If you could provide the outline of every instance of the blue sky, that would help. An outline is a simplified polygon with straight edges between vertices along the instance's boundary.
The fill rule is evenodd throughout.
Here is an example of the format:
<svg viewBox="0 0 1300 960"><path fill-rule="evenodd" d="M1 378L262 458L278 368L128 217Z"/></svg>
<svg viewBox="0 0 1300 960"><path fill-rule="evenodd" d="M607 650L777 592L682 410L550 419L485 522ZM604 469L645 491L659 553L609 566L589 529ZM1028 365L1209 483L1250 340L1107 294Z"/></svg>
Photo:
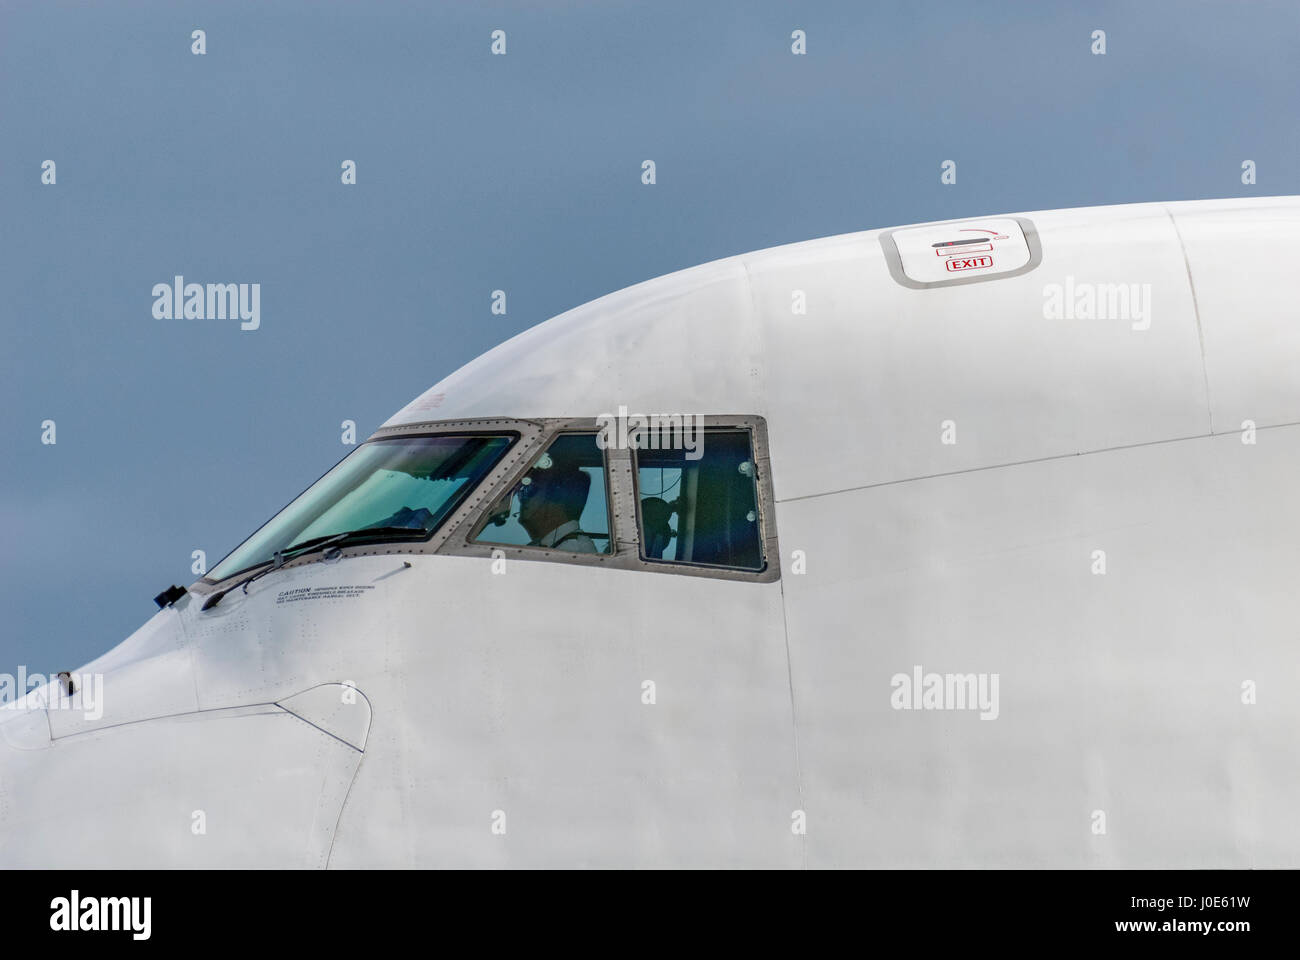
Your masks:
<svg viewBox="0 0 1300 960"><path fill-rule="evenodd" d="M454 4L298 2L6 3L0 6L0 421L6 456L0 475L0 672L71 670L121 640L156 610L150 597L171 583L190 584L191 550L215 562L343 455L339 423L352 418L362 438L419 392L498 342L567 308L644 279L747 250L851 231L946 218L1069 206L1300 192L1300 4L1266 3L839 2ZM262 328L247 333L233 321L154 319L151 287L178 274L197 282L260 282ZM492 30L507 31L507 56L489 54ZM958 184L940 185L940 163L958 161ZM490 313L490 292L507 290L507 315ZM1107 55L1090 54L1092 30L1107 31ZM793 29L807 31L807 55L790 54ZM340 185L342 161L357 162L357 185ZM206 30L207 54L191 54L191 30ZM642 160L656 160L657 184L640 184ZM1240 183L1242 160L1257 162L1258 184ZM57 444L41 444L43 420L57 421ZM57 184L41 184L41 163L57 162Z"/></svg>

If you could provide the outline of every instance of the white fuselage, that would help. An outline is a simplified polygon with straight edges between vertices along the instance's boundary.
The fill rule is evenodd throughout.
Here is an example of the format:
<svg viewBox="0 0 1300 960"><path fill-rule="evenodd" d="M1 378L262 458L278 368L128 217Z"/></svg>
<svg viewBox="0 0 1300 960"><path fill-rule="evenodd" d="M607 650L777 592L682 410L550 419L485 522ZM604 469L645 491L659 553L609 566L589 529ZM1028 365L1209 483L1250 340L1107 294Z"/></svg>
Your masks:
<svg viewBox="0 0 1300 960"><path fill-rule="evenodd" d="M286 564L201 609L218 585L202 582L81 673L104 676L100 717L77 707L5 710L0 717L0 866L583 866L1300 867L1300 642L1300 497L1300 327L1286 254L1300 243L1300 199L1275 197L1025 213L1041 256L975 282L946 283L946 275L980 271L982 251L906 284L877 230L720 260L617 292L532 328L446 378L384 425L596 417L616 409L761 418L766 426L775 539L767 578L690 575L510 555L503 574L486 555L370 549Z"/></svg>

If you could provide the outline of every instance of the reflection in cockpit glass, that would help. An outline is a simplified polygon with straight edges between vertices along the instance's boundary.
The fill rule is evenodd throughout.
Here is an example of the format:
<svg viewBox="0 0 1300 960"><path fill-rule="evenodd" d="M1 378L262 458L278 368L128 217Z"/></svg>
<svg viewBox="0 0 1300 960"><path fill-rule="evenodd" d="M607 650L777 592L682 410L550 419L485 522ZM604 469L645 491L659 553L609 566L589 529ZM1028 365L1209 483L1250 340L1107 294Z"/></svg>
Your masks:
<svg viewBox="0 0 1300 960"><path fill-rule="evenodd" d="M508 437L460 436L436 436L391 438L365 443L283 510L210 572L209 579L218 580L274 559L276 552L349 533L347 542L424 540L486 475L512 441Z"/></svg>

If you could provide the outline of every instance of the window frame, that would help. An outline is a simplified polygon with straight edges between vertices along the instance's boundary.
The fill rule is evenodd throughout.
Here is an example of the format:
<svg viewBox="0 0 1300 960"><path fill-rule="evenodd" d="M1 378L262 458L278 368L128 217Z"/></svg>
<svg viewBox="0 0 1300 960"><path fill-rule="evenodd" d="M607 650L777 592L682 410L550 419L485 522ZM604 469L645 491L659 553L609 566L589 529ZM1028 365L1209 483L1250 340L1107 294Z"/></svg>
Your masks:
<svg viewBox="0 0 1300 960"><path fill-rule="evenodd" d="M756 475L758 521L762 536L763 569L747 569L646 559L641 556L639 502L634 453L631 448L604 448L606 507L609 517L611 554L574 553L549 547L501 545L474 542L472 537L485 512L526 473L538 455L561 433L599 433L602 425L597 418L473 418L420 422L380 428L364 442L407 436L517 434L516 438L476 488L468 492L434 532L425 539L345 545L330 557L436 555L515 559L639 571L657 574L752 582L773 582L781 579L769 450L765 418L754 415L703 415L703 429L738 428L748 429ZM235 587L266 568L265 562L214 582L205 576L189 588L198 598ZM322 551L312 551L284 562L282 570L326 561Z"/></svg>
<svg viewBox="0 0 1300 960"><path fill-rule="evenodd" d="M610 514L612 554L583 554L537 546L493 545L472 540L481 517L478 513L468 517L452 530L435 552L447 555L513 559L605 567L651 573L754 582L772 582L782 578L777 537L769 451L765 418L748 415L703 415L703 429L747 429L756 471L757 508L763 563L761 570L643 558L640 539L640 505L633 448L605 448L607 510ZM542 434L526 448L520 448L524 456L516 469L483 486L478 501L486 500L489 508L527 472L536 457L561 433L598 433L602 425L594 418L549 418L532 421L542 427Z"/></svg>

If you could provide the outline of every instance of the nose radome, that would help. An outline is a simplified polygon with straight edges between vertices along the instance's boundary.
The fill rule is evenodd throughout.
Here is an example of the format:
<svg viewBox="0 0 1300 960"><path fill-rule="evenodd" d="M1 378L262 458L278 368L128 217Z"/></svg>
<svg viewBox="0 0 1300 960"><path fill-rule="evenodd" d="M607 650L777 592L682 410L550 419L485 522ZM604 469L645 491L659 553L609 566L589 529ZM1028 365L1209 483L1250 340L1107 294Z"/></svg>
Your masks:
<svg viewBox="0 0 1300 960"><path fill-rule="evenodd" d="M50 729L46 710L28 696L18 702L0 707L0 740L11 749L28 751L41 749L49 746L51 742ZM4 780L0 779L0 789Z"/></svg>
<svg viewBox="0 0 1300 960"><path fill-rule="evenodd" d="M351 685L325 684L278 703L264 703L128 722L51 738L49 721L59 710L0 710L0 868L305 868L326 866L343 802L360 765L370 723L370 701Z"/></svg>
<svg viewBox="0 0 1300 960"><path fill-rule="evenodd" d="M29 695L20 701L0 706L0 868L46 868L50 863L32 855L40 848L26 842L23 835L32 828L32 786L40 777L52 744L46 712Z"/></svg>
<svg viewBox="0 0 1300 960"><path fill-rule="evenodd" d="M129 637L83 667L68 672L71 693L64 682L52 687L48 710L49 734L54 740L120 724L198 711L199 707L190 652L175 607L160 610Z"/></svg>

